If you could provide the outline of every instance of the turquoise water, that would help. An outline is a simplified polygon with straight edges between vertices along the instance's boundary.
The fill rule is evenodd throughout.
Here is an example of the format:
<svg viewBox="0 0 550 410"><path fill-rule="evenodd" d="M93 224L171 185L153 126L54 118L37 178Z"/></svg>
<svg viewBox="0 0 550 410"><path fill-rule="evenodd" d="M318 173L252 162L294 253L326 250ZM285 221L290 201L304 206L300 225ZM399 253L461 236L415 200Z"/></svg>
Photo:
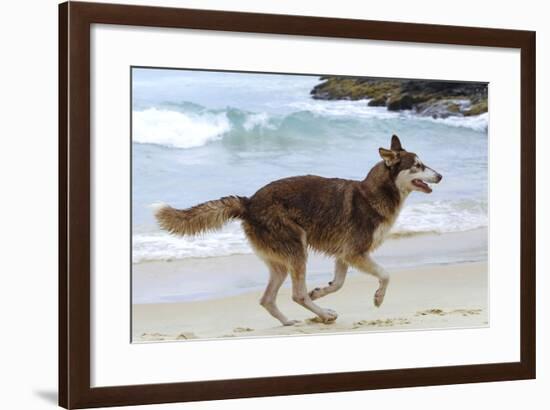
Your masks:
<svg viewBox="0 0 550 410"><path fill-rule="evenodd" d="M362 180L378 159L378 147L388 147L391 134L398 133L405 148L418 154L422 161L442 174L444 178L431 194L414 193L410 196L394 229L395 234L412 234L426 232L460 232L487 226L488 152L487 113L477 117L437 119L416 116L409 112L389 112L383 107L368 107L366 101L322 101L310 99L309 92L320 81L318 76L306 76L143 69L133 69L133 124L132 135L133 157L133 262L252 253L237 222L229 224L222 231L195 238L175 238L157 230L150 204L163 202L182 208L230 194L249 196L269 181L293 175L313 174Z"/></svg>

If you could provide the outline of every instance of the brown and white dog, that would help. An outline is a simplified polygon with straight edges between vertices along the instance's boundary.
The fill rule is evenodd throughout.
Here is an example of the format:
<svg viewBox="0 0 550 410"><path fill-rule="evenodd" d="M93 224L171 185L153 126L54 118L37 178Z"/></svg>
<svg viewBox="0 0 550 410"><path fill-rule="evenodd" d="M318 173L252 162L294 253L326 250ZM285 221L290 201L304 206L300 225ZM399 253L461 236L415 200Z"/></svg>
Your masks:
<svg viewBox="0 0 550 410"><path fill-rule="evenodd" d="M393 135L390 149L379 148L379 154L383 160L376 164L362 181L349 180L308 175L286 178L272 182L260 189L251 198L230 196L200 204L188 209L178 210L166 205L157 210L156 217L161 228L178 235L192 235L221 228L229 220L240 219L245 233L257 255L266 263L270 272L270 280L260 302L267 311L284 325L291 325L297 322L286 317L277 306L275 297L290 271L292 281L292 300L316 314L324 322L334 321L338 316L333 310L321 308L313 301L342 288L349 265L362 272L374 275L379 281L379 287L373 296L376 307L382 304L389 281L389 274L371 258L370 253L381 245L398 216L405 200L412 191L428 193L432 191L428 184L441 182L442 176L422 163L416 154L404 150L398 137ZM306 265L308 248L336 257L334 278L326 287L314 289L308 293L306 286Z"/></svg>

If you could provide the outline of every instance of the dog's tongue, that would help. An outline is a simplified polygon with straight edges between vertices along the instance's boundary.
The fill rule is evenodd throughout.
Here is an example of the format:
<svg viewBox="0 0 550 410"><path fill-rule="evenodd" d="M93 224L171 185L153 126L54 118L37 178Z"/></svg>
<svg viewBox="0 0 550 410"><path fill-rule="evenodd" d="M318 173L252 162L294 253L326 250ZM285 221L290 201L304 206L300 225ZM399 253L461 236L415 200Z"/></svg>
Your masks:
<svg viewBox="0 0 550 410"><path fill-rule="evenodd" d="M431 193L432 191L432 190L426 183L421 180L417 179L415 179L412 181L414 185L418 187L423 191L426 193Z"/></svg>

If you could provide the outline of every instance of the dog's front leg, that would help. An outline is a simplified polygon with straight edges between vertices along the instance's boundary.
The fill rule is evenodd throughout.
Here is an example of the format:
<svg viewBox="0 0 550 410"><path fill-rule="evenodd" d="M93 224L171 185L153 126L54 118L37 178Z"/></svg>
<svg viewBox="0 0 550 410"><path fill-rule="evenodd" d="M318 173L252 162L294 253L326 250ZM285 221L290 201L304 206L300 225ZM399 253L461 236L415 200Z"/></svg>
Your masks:
<svg viewBox="0 0 550 410"><path fill-rule="evenodd" d="M334 279L330 282L328 286L321 288L316 288L309 293L312 300L314 300L335 292L339 290L343 286L346 276L348 269L348 264L340 259L336 259L334 273Z"/></svg>
<svg viewBox="0 0 550 410"><path fill-rule="evenodd" d="M355 256L347 259L347 262L356 268L361 272L370 274L378 278L379 282L379 287L375 293L374 298L374 303L376 307L379 307L382 303L384 299L387 287L389 283L389 275L385 269L378 264L367 254Z"/></svg>

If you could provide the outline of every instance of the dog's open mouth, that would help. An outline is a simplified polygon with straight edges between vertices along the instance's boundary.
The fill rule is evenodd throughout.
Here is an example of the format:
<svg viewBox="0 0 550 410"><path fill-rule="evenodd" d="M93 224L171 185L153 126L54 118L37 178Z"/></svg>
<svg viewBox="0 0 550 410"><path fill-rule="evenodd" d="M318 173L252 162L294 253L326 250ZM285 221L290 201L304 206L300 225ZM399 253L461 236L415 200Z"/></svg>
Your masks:
<svg viewBox="0 0 550 410"><path fill-rule="evenodd" d="M422 191L426 193L431 193L432 191L431 187L425 182L419 179L413 179L411 183Z"/></svg>

